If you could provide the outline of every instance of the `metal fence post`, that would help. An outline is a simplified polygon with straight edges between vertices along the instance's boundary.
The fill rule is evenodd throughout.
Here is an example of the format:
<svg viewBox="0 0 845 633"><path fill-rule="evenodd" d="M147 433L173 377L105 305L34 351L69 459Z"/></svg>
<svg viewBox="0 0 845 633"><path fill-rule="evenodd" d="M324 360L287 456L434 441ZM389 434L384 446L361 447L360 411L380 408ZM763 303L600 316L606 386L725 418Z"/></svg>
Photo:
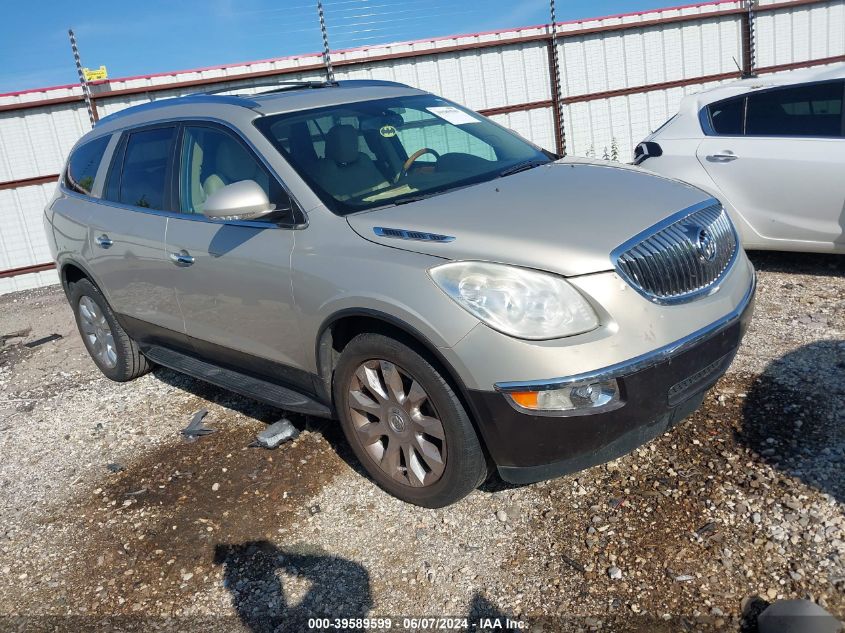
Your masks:
<svg viewBox="0 0 845 633"><path fill-rule="evenodd" d="M561 156L566 156L566 142L563 111L563 102L560 75L559 60L557 45L557 27L555 5L555 0L550 0L550 38L548 44L550 81L551 86L556 148L557 153Z"/></svg>
<svg viewBox="0 0 845 633"><path fill-rule="evenodd" d="M89 116L90 124L91 122L92 128L99 119L97 111L91 95L90 88L84 74L80 56L77 45L75 36L72 29L68 29L71 47L83 94Z"/></svg>
<svg viewBox="0 0 845 633"><path fill-rule="evenodd" d="M323 6L321 0L317 0L317 7L319 20L319 24L323 41L323 60L325 67L328 83L335 83L335 78L331 61L328 36L325 22Z"/></svg>
<svg viewBox="0 0 845 633"><path fill-rule="evenodd" d="M755 76L756 61L756 44L755 40L756 20L755 12L756 0L745 0L746 12L741 14L742 61L742 76L747 78Z"/></svg>

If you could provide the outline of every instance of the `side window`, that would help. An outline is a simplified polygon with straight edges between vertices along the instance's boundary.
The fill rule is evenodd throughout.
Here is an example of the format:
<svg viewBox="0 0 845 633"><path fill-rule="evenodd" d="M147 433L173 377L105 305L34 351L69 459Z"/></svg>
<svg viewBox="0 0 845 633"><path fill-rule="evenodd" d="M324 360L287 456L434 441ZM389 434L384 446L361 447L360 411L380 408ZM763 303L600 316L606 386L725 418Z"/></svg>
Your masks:
<svg viewBox="0 0 845 633"><path fill-rule="evenodd" d="M104 197L110 200L133 206L159 210L165 209L168 173L170 163L172 146L175 136L176 128L168 127L143 130L129 133L122 152L118 152L111 167Z"/></svg>
<svg viewBox="0 0 845 633"><path fill-rule="evenodd" d="M203 126L185 126L182 144L180 176L180 210L185 213L201 213L206 200L219 189L233 183L245 180L252 180L261 186L276 209L289 212L291 204L286 192L279 183L243 143L231 134L218 128ZM276 213L265 217L269 221L279 221Z"/></svg>
<svg viewBox="0 0 845 633"><path fill-rule="evenodd" d="M743 133L743 124L745 105L745 96L714 103L708 106L709 114L713 130L718 135L741 136Z"/></svg>
<svg viewBox="0 0 845 633"><path fill-rule="evenodd" d="M749 95L746 123L746 135L767 136L796 136L821 137L842 136L843 82L829 82L824 83L776 89Z"/></svg>
<svg viewBox="0 0 845 633"><path fill-rule="evenodd" d="M110 134L88 142L76 148L71 155L68 161L64 180L67 187L73 191L90 196L98 169L110 139Z"/></svg>

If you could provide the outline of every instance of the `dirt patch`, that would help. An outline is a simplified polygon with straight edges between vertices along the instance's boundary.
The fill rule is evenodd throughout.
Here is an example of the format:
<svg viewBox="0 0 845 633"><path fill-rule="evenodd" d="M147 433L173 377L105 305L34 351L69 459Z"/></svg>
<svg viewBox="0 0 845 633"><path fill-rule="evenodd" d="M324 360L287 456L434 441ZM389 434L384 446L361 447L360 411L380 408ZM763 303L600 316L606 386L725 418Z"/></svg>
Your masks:
<svg viewBox="0 0 845 633"><path fill-rule="evenodd" d="M6 366L11 367L24 358L32 353L33 349L25 347L22 343L16 343L4 341L0 343L0 367Z"/></svg>
<svg viewBox="0 0 845 633"><path fill-rule="evenodd" d="M61 522L70 526L69 550L74 554L61 578L76 611L85 606L89 613L124 614L153 609L156 602L178 600L177 596L194 594L198 586L221 574L226 548L253 541L288 541L300 522L305 523L320 508L308 505L308 500L334 477L343 463L319 435L308 433L275 451L246 447L255 436L246 428L225 429L191 443L185 441L156 449L127 466L111 465L116 472L88 498L77 499L66 513L46 518L45 523Z"/></svg>

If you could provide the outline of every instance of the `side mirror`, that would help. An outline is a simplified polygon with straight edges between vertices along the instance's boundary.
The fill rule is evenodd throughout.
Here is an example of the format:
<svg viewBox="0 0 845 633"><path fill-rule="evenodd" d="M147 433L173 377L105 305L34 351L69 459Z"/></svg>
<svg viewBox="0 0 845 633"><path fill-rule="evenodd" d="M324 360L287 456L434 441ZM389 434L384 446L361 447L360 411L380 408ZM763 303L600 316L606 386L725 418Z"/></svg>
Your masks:
<svg viewBox="0 0 845 633"><path fill-rule="evenodd" d="M638 165L640 164L650 157L658 157L663 155L661 146L657 142L649 141L642 142L637 145L634 151L634 158L633 165Z"/></svg>
<svg viewBox="0 0 845 633"><path fill-rule="evenodd" d="M244 180L227 185L221 188L208 197L203 208L203 213L208 219L223 220L253 220L268 214L275 210L275 206L271 204L263 188L253 180Z"/></svg>

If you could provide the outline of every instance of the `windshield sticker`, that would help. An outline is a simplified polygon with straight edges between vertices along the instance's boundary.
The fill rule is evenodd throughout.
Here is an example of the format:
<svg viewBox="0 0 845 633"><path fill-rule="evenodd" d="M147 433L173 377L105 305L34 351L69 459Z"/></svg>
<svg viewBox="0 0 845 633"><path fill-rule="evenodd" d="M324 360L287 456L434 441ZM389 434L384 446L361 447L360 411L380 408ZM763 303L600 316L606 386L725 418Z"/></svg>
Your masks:
<svg viewBox="0 0 845 633"><path fill-rule="evenodd" d="M363 199L364 202L374 202L416 192L418 190L412 189L408 184L404 184L398 187L391 187L386 190L377 191Z"/></svg>
<svg viewBox="0 0 845 633"><path fill-rule="evenodd" d="M397 135L397 131L395 127L391 125L385 125L380 128L379 132L382 137L387 138L392 138Z"/></svg>
<svg viewBox="0 0 845 633"><path fill-rule="evenodd" d="M433 106L427 108L428 111L437 116L454 125L459 125L471 123L478 123L482 121L467 113L452 106Z"/></svg>

